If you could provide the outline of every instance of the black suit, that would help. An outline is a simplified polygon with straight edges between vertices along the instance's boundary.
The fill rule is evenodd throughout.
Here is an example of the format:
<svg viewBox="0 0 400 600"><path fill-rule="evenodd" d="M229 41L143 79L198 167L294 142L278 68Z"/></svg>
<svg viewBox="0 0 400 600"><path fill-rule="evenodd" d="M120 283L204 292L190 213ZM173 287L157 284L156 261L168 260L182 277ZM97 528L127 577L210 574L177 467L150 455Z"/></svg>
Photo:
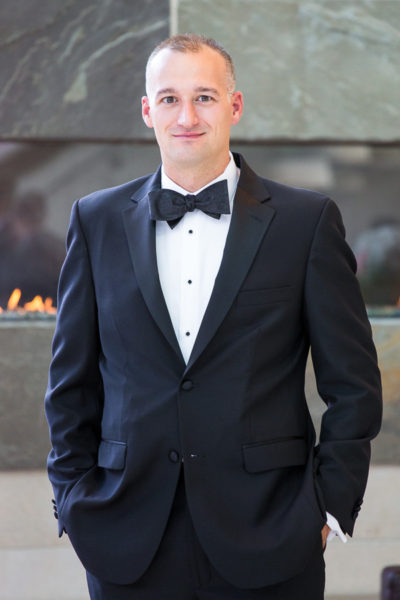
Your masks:
<svg viewBox="0 0 400 600"><path fill-rule="evenodd" d="M184 363L159 283L155 247L155 224L149 218L147 193L160 184L160 172L109 190L97 191L74 205L68 239L68 255L61 274L58 318L46 405L53 446L49 459L49 471L58 506L60 533L65 528L85 567L97 576L116 583L134 582L145 572L159 544L173 501L183 456L187 499L196 532L209 559L227 581L238 587L253 588L270 585L301 573L320 539L326 510L336 517L344 531L351 535L366 485L371 440L379 430L381 410L379 373L370 328L355 276L355 260L344 240L343 224L335 203L318 193L286 187L256 176L238 154L241 172L222 264L188 364ZM320 444L315 448L315 434L304 395L305 366L310 344L320 394L329 407L323 417Z"/></svg>

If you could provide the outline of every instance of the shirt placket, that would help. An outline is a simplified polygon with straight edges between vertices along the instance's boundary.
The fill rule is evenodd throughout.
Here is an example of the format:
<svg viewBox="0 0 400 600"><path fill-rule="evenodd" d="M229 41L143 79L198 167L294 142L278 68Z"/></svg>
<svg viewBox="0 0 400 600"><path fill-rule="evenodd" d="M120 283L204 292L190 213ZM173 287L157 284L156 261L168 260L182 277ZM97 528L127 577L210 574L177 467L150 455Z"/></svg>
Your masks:
<svg viewBox="0 0 400 600"><path fill-rule="evenodd" d="M197 314L198 313L196 304L198 297L195 290L198 286L198 275L199 268L198 264L199 256L198 248L199 242L199 228L196 222L196 212L192 213L187 213L182 222L182 256L180 286L180 302L181 306L179 331L180 343L185 360L188 360L198 331Z"/></svg>

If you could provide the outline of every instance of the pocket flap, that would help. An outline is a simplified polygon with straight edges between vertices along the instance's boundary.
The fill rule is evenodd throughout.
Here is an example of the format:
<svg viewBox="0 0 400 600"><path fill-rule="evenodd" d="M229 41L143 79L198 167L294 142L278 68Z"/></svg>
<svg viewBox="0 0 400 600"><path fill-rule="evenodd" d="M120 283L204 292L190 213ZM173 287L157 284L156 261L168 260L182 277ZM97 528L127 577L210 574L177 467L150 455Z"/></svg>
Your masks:
<svg viewBox="0 0 400 600"><path fill-rule="evenodd" d="M303 438L298 438L290 439L273 440L242 445L245 469L250 473L292 466L304 465L307 460L307 444Z"/></svg>
<svg viewBox="0 0 400 600"><path fill-rule="evenodd" d="M125 464L127 444L123 442L108 440L102 440L99 447L98 454L98 466L116 470L123 469Z"/></svg>
<svg viewBox="0 0 400 600"><path fill-rule="evenodd" d="M238 293L236 302L238 306L251 306L259 304L278 303L284 301L290 300L293 295L293 290L292 286L284 286L280 287L262 289L242 290Z"/></svg>

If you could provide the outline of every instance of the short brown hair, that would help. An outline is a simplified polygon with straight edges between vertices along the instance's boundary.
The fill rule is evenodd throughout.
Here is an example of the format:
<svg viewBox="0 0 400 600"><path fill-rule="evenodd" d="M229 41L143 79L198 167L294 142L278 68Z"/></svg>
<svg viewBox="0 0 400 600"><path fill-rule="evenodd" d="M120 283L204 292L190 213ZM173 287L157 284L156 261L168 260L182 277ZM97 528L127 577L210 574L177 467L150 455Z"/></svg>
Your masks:
<svg viewBox="0 0 400 600"><path fill-rule="evenodd" d="M236 81L235 72L232 58L228 52L215 40L206 36L192 33L186 33L169 37L158 44L149 56L146 66L146 81L147 83L149 66L152 60L161 50L166 49L181 52L199 52L202 46L207 46L220 54L225 60L227 71L227 80L228 93L231 94L234 92Z"/></svg>

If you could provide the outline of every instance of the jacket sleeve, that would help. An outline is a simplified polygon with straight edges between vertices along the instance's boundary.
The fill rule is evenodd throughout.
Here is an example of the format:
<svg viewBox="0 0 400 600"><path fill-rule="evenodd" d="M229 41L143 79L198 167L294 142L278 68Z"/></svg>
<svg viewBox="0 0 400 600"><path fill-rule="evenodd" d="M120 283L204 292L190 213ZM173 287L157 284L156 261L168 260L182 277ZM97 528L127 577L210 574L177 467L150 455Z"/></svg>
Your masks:
<svg viewBox="0 0 400 600"><path fill-rule="evenodd" d="M370 443L380 429L382 408L380 376L370 326L356 276L356 261L345 239L345 234L340 212L333 201L327 199L315 231L309 256L305 284L305 312L318 391L327 406L322 419L319 444L316 448L316 481L321 490L326 510L337 518L343 531L352 536L355 519L360 509L367 481L370 457Z"/></svg>
<svg viewBox="0 0 400 600"><path fill-rule="evenodd" d="M58 308L56 328L52 348L53 359L50 366L48 386L45 399L45 409L50 431L52 449L48 458L48 474L54 490L59 521L59 533L62 534L64 527L60 513L70 489L97 461L97 452L99 444L103 398L102 383L99 368L100 346L97 319L97 310L88 250L79 218L79 205L76 201L72 210L71 220L67 238L67 254L60 276L58 292Z"/></svg>

